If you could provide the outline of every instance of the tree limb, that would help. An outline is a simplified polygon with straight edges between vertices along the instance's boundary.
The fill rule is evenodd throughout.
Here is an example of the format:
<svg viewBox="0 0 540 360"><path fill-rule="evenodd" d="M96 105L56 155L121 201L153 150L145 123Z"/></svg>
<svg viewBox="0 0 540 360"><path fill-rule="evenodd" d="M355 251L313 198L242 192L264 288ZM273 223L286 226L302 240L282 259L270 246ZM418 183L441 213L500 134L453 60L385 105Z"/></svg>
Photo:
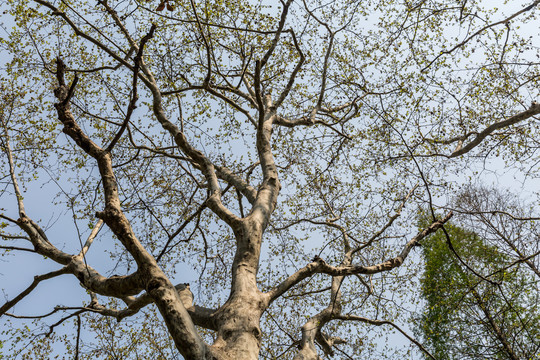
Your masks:
<svg viewBox="0 0 540 360"><path fill-rule="evenodd" d="M389 325L393 327L401 333L408 339L418 347L428 356L432 359L436 360L436 358L419 342L407 333L394 323L392 321L384 320L375 320L353 315L340 315L334 318L336 319L343 320L348 320L359 321L378 326L385 325Z"/></svg>
<svg viewBox="0 0 540 360"><path fill-rule="evenodd" d="M532 103L534 104L527 110L517 114L505 120L500 121L493 124L489 126L479 133L476 136L471 142L464 146L461 145L461 139L458 146L448 157L453 158L464 154L468 152L481 143L485 138L496 130L510 126L536 115L540 114L540 104L536 103ZM468 137L469 136L464 136L464 139Z"/></svg>
<svg viewBox="0 0 540 360"><path fill-rule="evenodd" d="M334 276L342 276L360 274L373 274L385 271L389 271L397 267L401 266L412 248L420 241L430 234L441 228L452 216L452 211L442 219L435 221L428 227L419 233L406 244L399 255L393 258L378 264L369 266L350 265L344 266L334 266L328 265L325 261L320 258L316 258L310 263L290 276L271 290L266 293L270 302L272 302L292 287L301 281L317 273L322 273Z"/></svg>
<svg viewBox="0 0 540 360"><path fill-rule="evenodd" d="M0 307L0 316L4 315L5 313L34 290L40 282L46 280L65 274L69 273L68 269L65 265L64 267L58 270L47 273L42 275L38 275L34 276L33 282L24 290L11 300L6 302L5 304Z"/></svg>

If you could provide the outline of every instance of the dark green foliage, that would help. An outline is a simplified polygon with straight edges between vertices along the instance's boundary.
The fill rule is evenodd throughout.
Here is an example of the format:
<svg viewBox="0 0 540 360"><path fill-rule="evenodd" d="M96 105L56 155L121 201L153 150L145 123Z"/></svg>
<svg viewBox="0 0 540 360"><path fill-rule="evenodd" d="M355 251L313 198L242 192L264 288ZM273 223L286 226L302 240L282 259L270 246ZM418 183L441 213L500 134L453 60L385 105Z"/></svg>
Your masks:
<svg viewBox="0 0 540 360"><path fill-rule="evenodd" d="M451 242L456 252L467 265L491 283L472 273L456 256L450 249L446 235L440 231L423 243L422 251L425 262L424 274L421 280L421 294L425 301L425 310L415 327L416 333L422 337L426 345L437 359L512 359L514 355L521 359L532 359L538 354L539 314L530 291L530 281L518 265L505 269L510 263L509 258L500 252L496 246L489 244L474 232L455 225L446 225L446 229Z"/></svg>

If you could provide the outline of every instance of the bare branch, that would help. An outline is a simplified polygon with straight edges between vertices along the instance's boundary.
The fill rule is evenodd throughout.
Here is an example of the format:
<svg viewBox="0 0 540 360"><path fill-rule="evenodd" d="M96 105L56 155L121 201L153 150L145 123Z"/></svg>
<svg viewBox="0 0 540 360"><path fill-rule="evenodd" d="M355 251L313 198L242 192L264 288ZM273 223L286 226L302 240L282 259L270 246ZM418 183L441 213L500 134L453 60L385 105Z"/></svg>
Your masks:
<svg viewBox="0 0 540 360"><path fill-rule="evenodd" d="M153 111L158 121L165 130L169 132L182 152L195 162L207 180L209 193L208 200L208 207L213 211L224 221L232 227L238 226L241 220L224 206L221 200L221 192L215 170L214 164L200 151L194 148L188 141L184 133L174 124L169 120L163 108L161 93L155 79L149 69L145 66L141 67L150 81L146 84L152 93L153 97Z"/></svg>
<svg viewBox="0 0 540 360"><path fill-rule="evenodd" d="M280 106L286 98L290 91L293 85L297 75L299 71L300 71L305 60L305 56L300 47L297 40L295 33L291 30L290 32L292 36L296 51L299 53L300 58L298 62L290 76L288 82L275 104L276 107L280 107Z"/></svg>
<svg viewBox="0 0 540 360"><path fill-rule="evenodd" d="M63 267L62 269L54 271L41 275L36 275L32 283L24 290L11 300L6 302L5 304L0 307L0 316L1 316L14 306L33 291L41 281L47 280L61 275L66 274L69 272L67 267Z"/></svg>
<svg viewBox="0 0 540 360"><path fill-rule="evenodd" d="M197 13L195 5L193 1L194 0L190 0L190 2L200 33L205 45L207 58L207 74L204 80L203 85L205 87L209 84L211 77L212 72L211 59L211 51L212 53L211 47L207 38L204 32Z"/></svg>
<svg viewBox="0 0 540 360"><path fill-rule="evenodd" d="M442 219L435 221L428 227L419 233L406 244L399 255L376 265L366 266L351 265L343 266L333 266L329 265L322 259L317 257L310 263L290 276L270 291L266 293L269 302L273 301L299 282L317 273L323 273L335 276L343 276L359 274L373 274L391 270L402 265L404 261L413 247L428 235L443 227L446 222L449 221L453 214L451 212Z"/></svg>
<svg viewBox="0 0 540 360"><path fill-rule="evenodd" d="M215 166L216 171L217 175L220 179L224 180L233 186L244 195L251 204L254 204L257 194L257 190L251 186L243 179L239 176L233 173L232 171L225 167L219 166Z"/></svg>
<svg viewBox="0 0 540 360"><path fill-rule="evenodd" d="M15 172L15 165L13 159L13 155L9 141L9 135L6 122L3 116L0 116L0 118L5 135L5 140L2 140L3 146L4 149L8 158L9 170L11 181L17 201L19 213L19 217L25 215L25 211L22 194L20 190Z"/></svg>
<svg viewBox="0 0 540 360"><path fill-rule="evenodd" d="M292 128L298 126L310 126L318 124L322 125L330 129L335 132L339 135L349 140L353 139L346 134L339 130L334 127L334 125L328 123L320 119L313 117L313 118L305 116L300 118L294 119L290 119L277 115L274 124L281 126Z"/></svg>
<svg viewBox="0 0 540 360"><path fill-rule="evenodd" d="M402 202L400 206L396 212L383 227L378 231L367 241L363 244L352 251L352 255L353 254L361 250L370 245L390 227L391 227L394 222L401 214L401 212L406 202L412 195L418 186L419 185L415 185L409 192Z"/></svg>
<svg viewBox="0 0 540 360"><path fill-rule="evenodd" d="M81 320L80 315L77 315L77 331L76 342L75 355L74 360L78 360L79 358L79 351L81 332Z"/></svg>
<svg viewBox="0 0 540 360"><path fill-rule="evenodd" d="M150 29L149 33L142 38L134 61L135 63L133 70L132 91L131 97L125 117L120 129L113 139L109 145L105 150L107 152L111 152L117 142L121 137L127 126L130 120L132 114L136 107L136 103L138 99L137 88L137 81L142 60L143 52L145 44L153 37L155 30L157 26L153 24ZM68 99L66 97L65 103Z"/></svg>
<svg viewBox="0 0 540 360"><path fill-rule="evenodd" d="M184 306L195 324L202 327L213 330L217 330L217 325L215 322L214 314L216 310L202 307L192 304L193 296L189 288L189 284L179 284L175 286ZM147 293L145 293L130 301L127 308L120 310L107 308L99 304L97 297L92 296L92 300L89 306L85 308L91 311L107 316L113 317L120 321L135 314L143 308L154 302L153 298Z"/></svg>
<svg viewBox="0 0 540 360"><path fill-rule="evenodd" d="M125 60L109 48L94 38L90 36L78 28L75 24L66 14L50 3L46 1L42 0L35 0L33 1L44 6L52 10L52 14L60 17L72 28L76 35L80 36L84 38L92 43L105 52L110 56L123 65L132 70L132 66Z"/></svg>
<svg viewBox="0 0 540 360"><path fill-rule="evenodd" d="M409 340L422 350L424 353L432 359L436 360L436 358L419 342L403 330L392 321L384 320L375 320L353 315L340 315L334 318L336 319L343 320L361 321L369 324L378 326L385 325L389 325L393 327L405 336Z"/></svg>
<svg viewBox="0 0 540 360"><path fill-rule="evenodd" d="M260 68L263 68L266 64L276 47L282 34L285 23L290 5L292 4L293 0L287 0L287 2L283 4L283 8L282 10L280 19L277 30L276 30L274 39L273 39L271 44L267 51L263 57L260 61Z"/></svg>
<svg viewBox="0 0 540 360"><path fill-rule="evenodd" d="M468 152L481 143L485 138L496 130L503 128L508 127L531 117L540 114L540 104L534 103L528 110L527 110L517 114L507 119L493 124L489 126L485 129L476 135L474 139L466 145L462 147L462 140L460 139L459 145L449 157L451 158L459 156L464 154ZM463 139L465 139L469 136L464 136Z"/></svg>
<svg viewBox="0 0 540 360"><path fill-rule="evenodd" d="M494 23L485 26L471 35L461 42L457 44L452 48L448 50L444 50L431 61L422 69L419 71L424 72L436 61L441 57L445 55L450 54L459 48L463 46L480 34L486 30L493 27L498 26L496 25L506 24L513 19L518 16L533 9L535 7L540 3L540 0L536 0L530 5L524 8L510 16L504 19Z"/></svg>
<svg viewBox="0 0 540 360"><path fill-rule="evenodd" d="M35 253L37 253L37 251L33 249L24 248L12 246L0 246L0 249L10 250L23 251ZM1 234L0 236L2 236Z"/></svg>
<svg viewBox="0 0 540 360"><path fill-rule="evenodd" d="M87 311L84 309L77 311L62 318L55 323L49 326L49 331L44 335L47 337L49 337L53 332L55 328L63 323L73 317L75 317L79 318L80 314L81 314Z"/></svg>
<svg viewBox="0 0 540 360"><path fill-rule="evenodd" d="M99 232L103 224L103 220L99 219L97 223L94 226L92 230L90 235L88 236L87 240L81 250L79 254L79 256L83 256L87 253L95 238Z"/></svg>

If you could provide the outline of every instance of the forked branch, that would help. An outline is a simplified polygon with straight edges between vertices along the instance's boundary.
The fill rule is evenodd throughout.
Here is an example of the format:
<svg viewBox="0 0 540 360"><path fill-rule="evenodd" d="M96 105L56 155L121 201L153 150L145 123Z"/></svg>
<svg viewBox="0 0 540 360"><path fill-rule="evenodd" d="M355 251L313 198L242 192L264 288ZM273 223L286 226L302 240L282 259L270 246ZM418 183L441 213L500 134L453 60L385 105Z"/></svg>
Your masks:
<svg viewBox="0 0 540 360"><path fill-rule="evenodd" d="M303 280L317 273L322 273L334 276L342 276L360 274L374 274L391 270L402 265L413 247L430 234L438 230L453 216L452 211L442 219L435 221L429 226L412 238L403 248L400 254L395 257L375 265L367 266L354 265L342 266L332 266L328 264L322 259L318 257L314 258L310 263L290 276L281 283L267 293L269 302L272 302L288 290Z"/></svg>

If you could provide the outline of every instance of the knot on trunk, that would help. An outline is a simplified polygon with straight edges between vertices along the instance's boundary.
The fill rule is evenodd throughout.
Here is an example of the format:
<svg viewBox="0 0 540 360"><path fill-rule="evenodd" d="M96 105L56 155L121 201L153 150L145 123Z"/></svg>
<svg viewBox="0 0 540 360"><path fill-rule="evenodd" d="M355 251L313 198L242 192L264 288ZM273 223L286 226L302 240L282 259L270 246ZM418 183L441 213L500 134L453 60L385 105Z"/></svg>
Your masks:
<svg viewBox="0 0 540 360"><path fill-rule="evenodd" d="M54 89L54 94L57 99L61 102L65 99L68 93L68 89L67 86L63 85L59 85L58 87ZM60 104L55 104L55 106L58 106Z"/></svg>
<svg viewBox="0 0 540 360"><path fill-rule="evenodd" d="M161 287L167 286L166 285L166 280L161 278L154 278L147 283L146 287L146 291L151 294L153 292L154 292Z"/></svg>
<svg viewBox="0 0 540 360"><path fill-rule="evenodd" d="M95 215L96 215L96 217L105 221L116 218L120 213L119 211L115 209L108 208L103 211L97 211Z"/></svg>

